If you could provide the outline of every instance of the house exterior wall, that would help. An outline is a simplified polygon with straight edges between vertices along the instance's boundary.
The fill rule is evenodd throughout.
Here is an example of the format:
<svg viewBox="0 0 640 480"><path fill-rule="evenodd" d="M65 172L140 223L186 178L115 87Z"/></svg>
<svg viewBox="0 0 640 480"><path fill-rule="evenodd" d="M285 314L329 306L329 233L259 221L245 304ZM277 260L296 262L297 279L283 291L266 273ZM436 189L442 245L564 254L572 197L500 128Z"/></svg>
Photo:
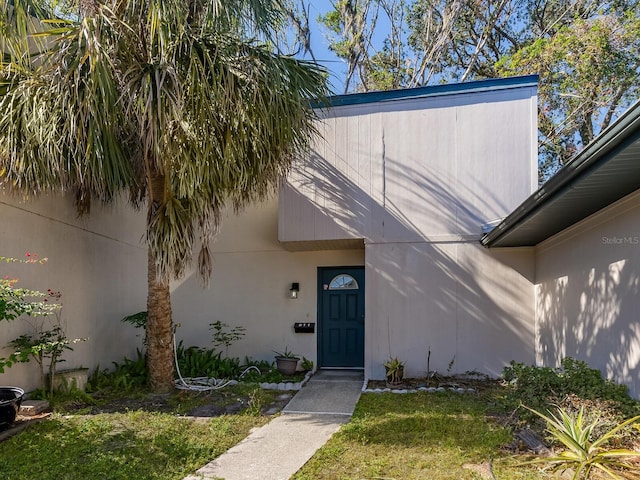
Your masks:
<svg viewBox="0 0 640 480"><path fill-rule="evenodd" d="M232 327L242 326L246 329L245 336L229 348L229 355L243 359L245 355L260 360L274 361L274 351L290 350L315 362L317 357L316 333L295 333L293 327L294 322L317 322L317 267L364 265L364 250L334 250L303 252L291 252L286 250L277 238L278 213L277 200L273 199L260 205L255 205L237 215L231 213L225 218L220 232L213 245L213 274L208 288L204 289L195 272L189 272L181 282L176 282L172 287L172 305L174 321L181 324L176 333L177 340L182 340L185 346L194 345L212 348L212 332L208 324L220 321ZM294 281L300 284L299 299L289 299L289 289Z"/></svg>
<svg viewBox="0 0 640 480"><path fill-rule="evenodd" d="M70 199L46 197L25 203L0 193L0 255L24 259L26 253L38 254L40 258L49 258L45 264L0 264L0 275L19 279L17 286L46 292L49 288L62 293L62 322L69 338L88 338L85 342L75 344L73 352L65 352L60 368L110 366L112 361L135 355L135 347L141 344L134 328L120 322L121 317L146 309L146 250L141 243L144 226L144 215L134 212L122 203L106 209L94 204L91 216L78 220ZM0 374L0 384L18 385L28 390L39 387L38 371L35 362L17 364ZM25 318L0 324L0 356L6 356L11 350L3 347L11 340L30 331Z"/></svg>
<svg viewBox="0 0 640 480"><path fill-rule="evenodd" d="M318 267L365 266L365 375L369 378L384 378L383 363L391 354L405 360L407 376L424 375L429 351L431 371L459 373L474 369L497 376L509 360L534 362L534 249L486 250L479 246L480 224L506 215L534 190L537 183L536 156L536 92L533 86L503 89L339 107L326 111L312 156L294 170L277 198L227 216L213 247L214 272L209 288L203 289L194 270L171 285L173 318L180 326L175 334L185 345L212 346L209 324L218 321L246 328L246 335L229 348L228 355L273 360L273 350L289 349L317 362L317 334L294 333L293 322L318 322ZM142 243L145 214L133 212L123 204L107 209L95 208L90 217L78 220L68 199L47 198L26 204L1 196L0 255L22 257L27 250L50 258L44 266L19 266L22 286L62 291L69 337L90 337L67 356L65 367L103 365L133 354L141 342L140 333L119 319L146 308L146 249ZM17 365L0 376L0 382L35 387L34 365ZM1 345L24 332L23 324L17 322L0 326ZM301 284L297 301L287 297L292 282Z"/></svg>
<svg viewBox="0 0 640 480"><path fill-rule="evenodd" d="M591 367L600 369L606 377L629 386L632 395L640 399L640 275L640 192L636 192L540 244L536 249L536 359L539 365L558 366L563 357L570 357L588 362Z"/></svg>
<svg viewBox="0 0 640 480"><path fill-rule="evenodd" d="M526 87L336 107L325 112L319 127L322 138L317 141L309 159L295 168L281 191L279 205L279 240L293 248L314 250L341 240L364 239L365 251L366 302L365 335L365 376L377 379L384 378L383 362L391 355L406 361L405 373L410 376L425 375L428 355L431 350L429 369L447 373L452 359L451 374L474 370L497 375L510 360L534 362L534 326L533 250L490 252L478 246L481 224L507 215L537 187L536 89Z"/></svg>
<svg viewBox="0 0 640 480"><path fill-rule="evenodd" d="M429 355L429 370L443 374L475 371L498 376L511 359L530 363L534 360L533 291L533 250L527 249L486 251L474 242L438 243L417 242L413 243L366 245L366 273L367 277L365 337L366 341L365 371L369 378L384 378L383 362L390 356L396 356L406 361L405 373L410 377L423 377L427 369L427 359Z"/></svg>
<svg viewBox="0 0 640 480"><path fill-rule="evenodd" d="M279 212L279 239L284 242L362 238L369 242L383 242L439 240L433 236L470 235L474 241L479 237L481 224L507 215L537 187L536 90L529 87L498 91L480 92L431 98L410 99L333 108L323 113L324 119L319 125L320 138L316 142L310 158L303 162L289 175L280 197Z"/></svg>
<svg viewBox="0 0 640 480"><path fill-rule="evenodd" d="M69 338L88 338L86 342L75 344L72 352L65 353L61 368L84 367L111 368L112 362L135 357L135 349L142 347L142 332L120 321L124 316L146 309L147 279L146 247L142 243L145 221L144 213L134 211L124 203L108 208L93 207L90 217L78 219L70 199L49 197L25 203L0 195L0 255L23 258L26 252L49 258L44 265L0 264L0 274L19 278L19 286L45 291L49 288L62 292L62 317ZM229 348L228 354L242 359L246 356L273 362L274 350L289 349L312 360L316 360L316 335L293 332L293 322L316 322L317 298L317 266L364 265L364 250L305 252L292 253L284 249L277 239L277 199L272 199L238 214L229 213L213 246L214 273L208 288L204 289L194 269L171 286L173 320L178 326L175 337L186 346L213 347L209 324L219 320L232 327L243 326L247 334ZM27 390L39 387L39 377L35 362L13 365L0 375L0 384L17 385ZM24 319L0 324L0 346L5 344L30 330ZM288 295L292 281L300 284L300 297L293 301ZM0 356L7 356L12 349L2 348Z"/></svg>

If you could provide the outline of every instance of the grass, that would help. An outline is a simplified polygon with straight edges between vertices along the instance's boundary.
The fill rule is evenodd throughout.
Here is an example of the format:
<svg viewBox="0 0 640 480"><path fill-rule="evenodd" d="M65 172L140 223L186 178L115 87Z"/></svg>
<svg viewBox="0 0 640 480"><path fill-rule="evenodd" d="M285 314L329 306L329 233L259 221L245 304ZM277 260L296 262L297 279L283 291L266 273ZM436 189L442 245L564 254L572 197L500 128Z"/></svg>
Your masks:
<svg viewBox="0 0 640 480"><path fill-rule="evenodd" d="M58 412L50 420L30 426L27 430L0 444L0 476L3 480L96 478L113 480L126 479L180 479L190 474L244 438L252 428L267 423L268 417L259 416L263 406L270 405L279 393L261 390L257 386L238 385L213 392L209 397L180 391L169 397L159 397L132 388L124 397L121 390L101 390L92 396L82 395L59 396L54 404ZM515 400L508 395L514 389L494 384L488 385L476 394L460 394L451 392L400 394L363 394L350 421L294 475L293 480L381 480L419 479L442 480L475 480L486 478L487 462L492 461L497 480L539 480L551 478L536 466L521 464L530 458L501 451L501 447L513 442L512 428L521 428L523 418L518 418ZM195 407L212 404L218 407L241 405L243 413L213 418L204 424L180 417ZM592 401L588 407L596 412L602 410Z"/></svg>
<svg viewBox="0 0 640 480"><path fill-rule="evenodd" d="M95 478L115 480L142 479L180 479L196 470L238 442L247 435L250 429L266 422L264 418L246 415L216 417L205 423L199 423L172 415L154 412L136 411L135 412L84 416L65 417L58 415L49 420L32 426L26 431L0 444L0 471L5 480L25 480L37 478L41 480L60 480L84 478Z"/></svg>
<svg viewBox="0 0 640 480"><path fill-rule="evenodd" d="M125 394L108 391L96 398L85 394L59 395L53 399L56 413L48 420L28 426L25 431L0 443L0 477L4 480L73 480L81 478L120 480L160 480L182 479L207 463L247 436L251 429L265 424L269 418L259 415L261 407L273 400L275 394L255 387L237 386L218 391L209 396L183 392L177 392L169 396L156 397L141 390L130 391ZM212 403L224 407L232 402L241 402L244 406L242 413L211 418L205 422L197 422L182 416L191 408ZM89 414L96 409L101 413Z"/></svg>
<svg viewBox="0 0 640 480"><path fill-rule="evenodd" d="M362 395L351 422L343 427L293 478L297 480L348 479L423 479L438 480L483 478L472 470L462 465L479 465L493 458L494 470L498 479L514 479L533 480L545 478L534 468L520 466L506 454L500 455L500 446L512 441L511 431L485 419L488 399L478 396L444 392L440 394L420 393L401 395L391 393Z"/></svg>

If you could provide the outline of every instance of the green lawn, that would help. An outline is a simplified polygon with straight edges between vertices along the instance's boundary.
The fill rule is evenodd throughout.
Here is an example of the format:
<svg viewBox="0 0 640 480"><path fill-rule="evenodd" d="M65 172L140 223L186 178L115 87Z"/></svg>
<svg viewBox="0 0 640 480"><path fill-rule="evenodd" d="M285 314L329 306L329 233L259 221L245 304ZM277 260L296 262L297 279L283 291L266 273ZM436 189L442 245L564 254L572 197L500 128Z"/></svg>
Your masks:
<svg viewBox="0 0 640 480"><path fill-rule="evenodd" d="M0 443L0 480L74 480L78 479L139 480L181 480L243 439L253 427L265 424L270 418L259 415L262 407L271 403L275 394L252 387L236 386L205 396L177 393L166 399L164 407L170 411L148 411L159 402L155 395L139 394L101 400L100 405L81 406L73 415L54 414L50 419L30 426L20 434ZM514 456L500 448L513 441L511 429L503 426L506 412L513 412L513 402L505 398L505 388L496 386L477 394L440 393L384 394L363 393L352 419L292 478L296 480L366 480L476 480L485 478L478 473L491 459L497 480L540 480L550 478L536 467L519 465L528 458ZM246 407L242 413L217 417L205 422L196 422L180 416L197 405L212 404L222 407L239 401ZM77 401L55 405L61 412L65 406L78 407ZM99 412L107 412L114 406L121 408L113 413L88 414L97 407Z"/></svg>
<svg viewBox="0 0 640 480"><path fill-rule="evenodd" d="M491 399L485 396L450 393L419 393L405 394L363 394L351 422L343 427L294 477L298 480L347 479L430 479L477 479L482 477L462 465L479 465L492 459L498 480L524 479L529 480L542 479L535 470L515 466L517 461L500 452L500 446L511 441L510 431L485 418ZM252 428L266 423L269 418L247 413L213 418L204 424L175 415L189 399L178 393L175 411L164 413L139 410L123 413L101 413L93 415L54 415L51 419L31 426L25 431L0 444L0 477L4 480L74 480L79 478L119 480L181 479L190 474L244 438ZM224 394L233 397L236 390L231 389Z"/></svg>
<svg viewBox="0 0 640 480"><path fill-rule="evenodd" d="M206 423L199 423L170 414L153 412L136 411L128 413L117 413L66 417L55 414L52 419L31 426L25 431L0 444L0 477L4 480L74 480L81 479L138 480L155 479L162 480L181 479L210 461L244 438L251 428L264 424L268 418L250 415L235 415L213 418Z"/></svg>
<svg viewBox="0 0 640 480"><path fill-rule="evenodd" d="M297 480L346 479L422 479L436 480L451 479L478 479L483 477L463 465L479 465L492 459L495 473L499 480L525 479L530 480L546 478L534 469L515 465L520 461L500 452L500 447L512 440L510 431L485 418L488 399L474 395L419 393L401 395L390 393L379 394L363 394L351 422L343 427L293 478Z"/></svg>

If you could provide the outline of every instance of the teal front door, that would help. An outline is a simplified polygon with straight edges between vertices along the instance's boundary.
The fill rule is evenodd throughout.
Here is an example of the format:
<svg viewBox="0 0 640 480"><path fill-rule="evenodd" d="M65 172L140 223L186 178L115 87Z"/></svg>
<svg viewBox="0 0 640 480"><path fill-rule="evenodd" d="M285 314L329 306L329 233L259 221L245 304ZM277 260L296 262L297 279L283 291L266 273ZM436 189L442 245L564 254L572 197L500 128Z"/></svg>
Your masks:
<svg viewBox="0 0 640 480"><path fill-rule="evenodd" d="M320 367L331 367L362 368L364 364L364 267L347 267L343 268L327 267L318 269L318 280L319 286L318 297L319 305L318 324L318 349L319 355L318 362Z"/></svg>

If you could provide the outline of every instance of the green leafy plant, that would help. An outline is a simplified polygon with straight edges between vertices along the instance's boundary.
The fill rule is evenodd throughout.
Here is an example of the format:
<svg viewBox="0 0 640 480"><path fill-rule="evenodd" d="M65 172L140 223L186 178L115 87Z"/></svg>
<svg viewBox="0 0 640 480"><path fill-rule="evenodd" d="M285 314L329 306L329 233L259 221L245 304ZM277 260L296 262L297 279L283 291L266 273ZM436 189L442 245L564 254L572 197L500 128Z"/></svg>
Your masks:
<svg viewBox="0 0 640 480"><path fill-rule="evenodd" d="M99 390L110 386L111 384L109 375L110 375L109 370L105 368L101 368L99 363L89 375L88 377L86 390L89 392L94 392Z"/></svg>
<svg viewBox="0 0 640 480"><path fill-rule="evenodd" d="M253 366L259 369L261 373L265 373L273 369L273 364L265 360L256 360L250 357L245 356L242 368L245 369L249 367Z"/></svg>
<svg viewBox="0 0 640 480"><path fill-rule="evenodd" d="M137 328L145 328L147 323L148 315L148 311L143 311L126 316L121 320L122 322L129 323Z"/></svg>
<svg viewBox="0 0 640 480"><path fill-rule="evenodd" d="M310 371L313 370L314 366L314 362L310 360L303 356L302 363L301 361L301 366L302 370L306 371Z"/></svg>
<svg viewBox="0 0 640 480"><path fill-rule="evenodd" d="M114 370L107 375L108 380L107 383L116 388L124 390L130 390L134 388L144 386L148 384L148 372L146 355L140 350L136 349L136 359L124 358L121 363L116 362L112 362L114 366Z"/></svg>
<svg viewBox="0 0 640 480"><path fill-rule="evenodd" d="M40 373L42 387L47 385L47 374L45 368L48 373L48 385L50 394L53 394L55 372L57 364L64 361L61 357L65 350L72 350L70 343L60 326L56 325L49 329L43 329L41 324L34 327L35 335L25 334L11 341L9 345L17 349L20 355L28 354L30 356L25 359L20 361L28 361L30 357L37 363Z"/></svg>
<svg viewBox="0 0 640 480"><path fill-rule="evenodd" d="M623 449L607 449L606 445L620 431L640 420L640 416L633 417L619 424L597 438L592 440L592 434L598 422L586 423L584 419L584 413L583 409L575 416L561 408L557 407L557 415L550 412L546 415L528 407L525 407L546 422L548 431L554 439L563 445L565 449L555 456L540 458L528 463L550 463L554 470L566 470L570 468L574 471L573 480L594 478L593 474L597 471L605 475L610 479L619 480L622 476L627 478L637 478L637 469L624 460L640 456L640 452ZM632 477L625 477L632 469L636 471Z"/></svg>
<svg viewBox="0 0 640 480"><path fill-rule="evenodd" d="M225 346L225 354L228 358L228 348L233 344L245 336L245 327L239 326L229 328L229 325L220 321L209 324L210 328L209 329L214 331L212 340L215 347Z"/></svg>
<svg viewBox="0 0 640 480"><path fill-rule="evenodd" d="M193 346L185 348L181 341L176 348L176 356L181 375L185 377L235 378L241 374L240 362L239 358L222 357L222 352L217 352L213 349L209 349Z"/></svg>
<svg viewBox="0 0 640 480"><path fill-rule="evenodd" d="M148 316L148 311L142 311L140 312L126 316L120 320L123 322L128 323L132 325L137 329L141 329L145 332L143 338L143 344L146 348L147 342L146 331L146 327Z"/></svg>
<svg viewBox="0 0 640 480"><path fill-rule="evenodd" d="M0 278L0 321L5 320L9 321L14 320L23 315L31 316L46 315L50 313L54 307L36 299L46 296L43 292L16 287L18 280L7 275L3 278ZM39 259L37 254L25 253L26 259L18 259L11 257L0 256L0 262L9 263L34 264L43 264L47 262L47 258Z"/></svg>
<svg viewBox="0 0 640 480"><path fill-rule="evenodd" d="M73 350L72 344L87 340L83 338L68 339L61 317L62 304L61 299L61 293L50 289L45 293L34 290L16 288L17 279L12 279L7 276L0 280L0 320L12 321L20 317L26 317L25 321L31 326L31 332L22 335L11 341L8 345L17 350L5 358L0 358L0 373L17 362L27 362L33 359L38 364L43 390L48 386L49 396L53 395L54 382L57 365L65 360L61 357L65 351ZM46 263L47 259L39 259L37 254L25 253L26 259L17 259L9 257L0 257L0 261L5 263L42 264Z"/></svg>
<svg viewBox="0 0 640 480"><path fill-rule="evenodd" d="M386 375L387 381L391 384L396 384L401 382L404 376L404 362L400 361L397 357L390 357L384 364Z"/></svg>
<svg viewBox="0 0 640 480"><path fill-rule="evenodd" d="M63 326L61 316L62 304L60 300L62 296L61 293L48 289L43 302L47 307L42 309L40 315L26 322L32 327L32 333L24 334L10 342L9 345L16 349L22 363L32 359L37 363L40 373L42 387L49 389L49 396L52 396L55 384L55 376L58 364L65 361L62 357L65 351L73 351L72 344L87 340L83 338L69 339Z"/></svg>
<svg viewBox="0 0 640 480"><path fill-rule="evenodd" d="M49 316L57 309L61 308L61 305L53 304L40 300L47 295L39 291L16 287L18 280L7 275L3 278L0 278L0 321L13 321L23 316L36 318ZM3 373L5 368L8 368L18 362L25 362L29 360L30 354L30 350L24 350L12 353L6 358L0 356L0 373ZM37 254L25 253L25 259L18 259L11 257L0 256L0 262L9 263L34 264L43 264L47 262L47 258L39 259Z"/></svg>
<svg viewBox="0 0 640 480"><path fill-rule="evenodd" d="M283 351L274 351L276 358L282 358L299 359L299 358L298 354L294 353L288 349L288 345Z"/></svg>

